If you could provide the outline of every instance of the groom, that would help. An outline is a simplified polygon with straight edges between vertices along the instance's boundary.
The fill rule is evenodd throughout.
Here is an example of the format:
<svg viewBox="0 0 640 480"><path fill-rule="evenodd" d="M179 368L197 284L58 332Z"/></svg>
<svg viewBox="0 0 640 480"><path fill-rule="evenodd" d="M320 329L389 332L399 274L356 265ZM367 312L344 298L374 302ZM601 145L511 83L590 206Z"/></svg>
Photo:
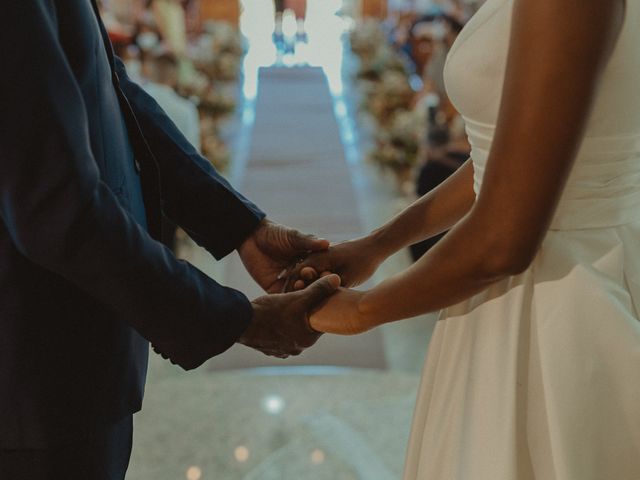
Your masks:
<svg viewBox="0 0 640 480"><path fill-rule="evenodd" d="M260 210L232 188L184 138L156 103L128 78L120 60L115 57L92 0L10 0L3 5L0 21L0 228L0 479L123 479L131 452L132 414L141 408L149 342L158 353L189 370L240 342L274 356L296 355L316 341L319 335L308 327L306 314L337 288L338 277L327 278L302 292L264 296L251 303L242 293L219 285L186 262L180 261L157 241L164 214L219 259L237 249L248 271L265 290L275 293L283 288L280 272L292 262L310 252L328 248L328 243L268 221Z"/></svg>

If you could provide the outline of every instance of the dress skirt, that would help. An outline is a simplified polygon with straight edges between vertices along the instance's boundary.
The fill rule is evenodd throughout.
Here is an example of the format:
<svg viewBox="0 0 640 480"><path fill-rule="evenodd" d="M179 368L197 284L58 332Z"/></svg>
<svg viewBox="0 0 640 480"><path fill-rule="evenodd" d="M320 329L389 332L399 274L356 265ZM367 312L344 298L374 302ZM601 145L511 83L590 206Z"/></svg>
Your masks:
<svg viewBox="0 0 640 480"><path fill-rule="evenodd" d="M443 312L431 339L417 400L404 475L404 480L640 480L640 262L640 222L607 228L549 231L533 264L522 274L501 281L482 293Z"/></svg>

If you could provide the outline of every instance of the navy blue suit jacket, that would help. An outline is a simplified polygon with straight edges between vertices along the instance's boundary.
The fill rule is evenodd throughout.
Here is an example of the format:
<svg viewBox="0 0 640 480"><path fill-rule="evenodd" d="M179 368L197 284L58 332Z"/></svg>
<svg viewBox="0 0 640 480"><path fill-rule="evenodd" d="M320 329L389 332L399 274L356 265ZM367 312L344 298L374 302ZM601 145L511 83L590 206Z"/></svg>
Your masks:
<svg viewBox="0 0 640 480"><path fill-rule="evenodd" d="M144 386L149 340L156 350L188 369L231 347L250 322L252 311L247 298L239 292L219 285L191 265L177 259L157 241L161 211L219 259L234 249L253 231L264 216L260 210L234 190L186 140L153 99L127 77L122 63L114 55L90 0L10 0L3 4L0 20L0 326L0 448L38 447L60 442L86 428L140 410Z"/></svg>

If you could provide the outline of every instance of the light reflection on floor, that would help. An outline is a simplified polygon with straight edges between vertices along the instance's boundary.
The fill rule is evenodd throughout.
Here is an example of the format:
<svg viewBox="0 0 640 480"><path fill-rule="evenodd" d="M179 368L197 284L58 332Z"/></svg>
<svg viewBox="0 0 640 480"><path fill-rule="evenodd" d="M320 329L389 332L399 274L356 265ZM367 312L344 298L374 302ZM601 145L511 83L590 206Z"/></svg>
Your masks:
<svg viewBox="0 0 640 480"><path fill-rule="evenodd" d="M135 417L134 452L127 480L177 480L181 479L216 480L394 480L400 477L414 398L416 378L411 375L362 370L336 375L257 375L253 372L192 373L172 372L160 379L153 364L154 378L150 378L143 412Z"/></svg>

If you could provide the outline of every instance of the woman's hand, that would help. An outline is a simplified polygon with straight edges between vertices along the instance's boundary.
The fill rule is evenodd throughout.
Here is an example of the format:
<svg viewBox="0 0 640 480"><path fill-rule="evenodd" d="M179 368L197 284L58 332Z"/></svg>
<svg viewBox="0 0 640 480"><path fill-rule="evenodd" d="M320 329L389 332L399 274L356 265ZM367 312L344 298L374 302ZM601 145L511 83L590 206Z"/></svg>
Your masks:
<svg viewBox="0 0 640 480"><path fill-rule="evenodd" d="M310 325L315 331L344 335L353 335L365 332L376 326L372 319L360 312L359 307L359 303L365 292L342 288L338 292L331 297L322 307L311 315L310 320Z"/></svg>
<svg viewBox="0 0 640 480"><path fill-rule="evenodd" d="M295 267L289 276L289 289L301 290L321 276L331 273L338 274L341 278L342 285L346 287L353 287L361 284L371 277L386 257L370 237L365 237L349 241L334 245L324 252L313 253Z"/></svg>

